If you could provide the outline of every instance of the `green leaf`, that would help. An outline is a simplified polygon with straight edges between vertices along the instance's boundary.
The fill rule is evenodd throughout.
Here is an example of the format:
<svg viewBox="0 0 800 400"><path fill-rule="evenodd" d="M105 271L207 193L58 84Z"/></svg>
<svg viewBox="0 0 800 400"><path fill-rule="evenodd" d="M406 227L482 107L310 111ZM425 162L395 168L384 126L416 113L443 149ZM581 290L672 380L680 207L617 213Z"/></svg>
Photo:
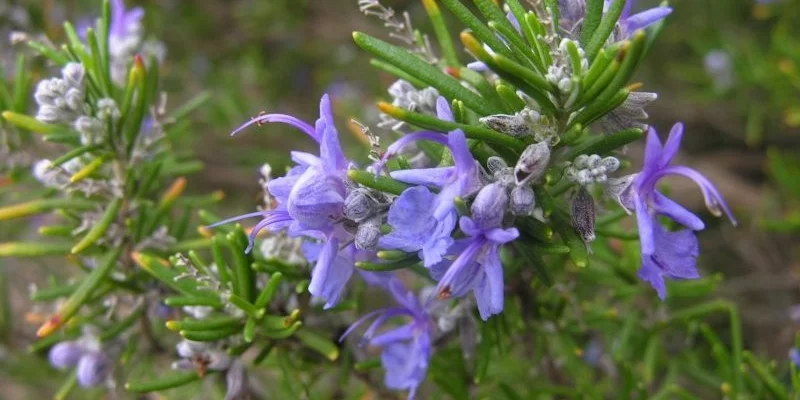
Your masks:
<svg viewBox="0 0 800 400"><path fill-rule="evenodd" d="M516 75L512 72L500 67L497 62L497 57L503 57L497 54L491 55L476 38L467 32L463 32L460 36L462 42L469 52L473 54L477 59L486 64L489 68L503 79L514 85L520 90L524 92L534 99L540 108L549 112L554 112L555 108L552 103L548 98L543 88L527 81L525 77ZM510 58L504 57L500 60L507 60L505 65L511 65Z"/></svg>
<svg viewBox="0 0 800 400"><path fill-rule="evenodd" d="M46 45L34 40L30 40L26 42L29 47L49 59L58 66L64 66L69 62L69 58L59 51L59 49L52 48Z"/></svg>
<svg viewBox="0 0 800 400"><path fill-rule="evenodd" d="M50 124L44 123L32 117L12 111L2 111L2 117L8 122L15 126L35 133L50 134L56 133L60 130L58 126Z"/></svg>
<svg viewBox="0 0 800 400"><path fill-rule="evenodd" d="M463 80L475 88L485 100L491 102L496 107L507 113L512 113L515 111L505 103L500 97L490 82L486 80L483 75L468 68L463 67L458 70L458 76Z"/></svg>
<svg viewBox="0 0 800 400"><path fill-rule="evenodd" d="M455 47L440 10L435 0L422 0L423 5L433 26L436 37L444 57L446 64L451 67L456 67L460 65Z"/></svg>
<svg viewBox="0 0 800 400"><path fill-rule="evenodd" d="M179 332L181 336L191 341L204 342L211 342L221 340L241 332L241 326L229 326L229 327L205 330L182 330Z"/></svg>
<svg viewBox="0 0 800 400"><path fill-rule="evenodd" d="M445 7L447 8L483 42L488 44L493 50L509 57L514 57L512 53L498 37L478 18L459 0L441 0ZM492 113L484 113L487 115Z"/></svg>
<svg viewBox="0 0 800 400"><path fill-rule="evenodd" d="M215 330L233 328L233 327L240 328L241 326L241 318L230 316L218 316L214 317L209 317L201 320L189 319L167 321L165 325L169 329L173 331L181 331L183 330L194 331Z"/></svg>
<svg viewBox="0 0 800 400"><path fill-rule="evenodd" d="M0 207L0 220L8 220L40 214L60 209L62 210L81 211L91 210L97 207L97 203L81 198L56 198L54 199L47 199L35 200L10 206Z"/></svg>
<svg viewBox="0 0 800 400"><path fill-rule="evenodd" d="M418 258L415 256L407 259L393 262L380 263L376 263L366 262L360 261L355 263L355 267L368 271L392 271L409 267L420 262Z"/></svg>
<svg viewBox="0 0 800 400"><path fill-rule="evenodd" d="M603 156L610 153L625 146L626 145L642 138L645 132L638 128L633 128L609 135L594 136L570 148L559 158L565 161L572 160L579 155L584 154L590 155L595 154Z"/></svg>
<svg viewBox="0 0 800 400"><path fill-rule="evenodd" d="M271 302L280 285L283 280L283 275L279 272L274 272L270 277L267 283L264 288L259 295L256 300L255 305L257 309L262 309L267 307Z"/></svg>
<svg viewBox="0 0 800 400"><path fill-rule="evenodd" d="M246 242L247 238L242 230L240 225L237 225L237 229L233 232L228 234L226 237L225 243L230 251L234 261L234 292L249 302L255 299L256 284L254 272L250 267L251 263L245 253L245 248L241 244L234 236L238 233L243 236Z"/></svg>
<svg viewBox="0 0 800 400"><path fill-rule="evenodd" d="M167 261L144 253L134 252L130 256L141 268L160 281L188 298L201 298L208 302L207 305L218 308L223 306L217 294L207 290L203 290L195 282L185 279L176 279L180 274L178 270L170 266Z"/></svg>
<svg viewBox="0 0 800 400"><path fill-rule="evenodd" d="M405 50L360 32L354 32L353 36L354 40L359 47L373 55L389 62L407 73L416 77L428 85L438 89L441 94L448 98L461 100L470 108L479 113L486 115L496 113L497 110L475 94L462 86L459 81L445 74L435 67L430 65L418 57Z"/></svg>
<svg viewBox="0 0 800 400"><path fill-rule="evenodd" d="M30 97L32 78L31 73L29 68L26 68L24 55L18 55L16 62L16 69L14 88L14 95L15 97L13 105L13 110L22 113L27 111L28 107L28 101Z"/></svg>
<svg viewBox="0 0 800 400"><path fill-rule="evenodd" d="M41 326L37 332L37 336L42 337L48 336L54 332L73 317L87 301L95 290L110 273L115 266L122 252L122 247L117 247L107 252L105 256L101 259L96 268L91 271L81 282L79 287L75 291L69 298L46 323Z"/></svg>
<svg viewBox="0 0 800 400"><path fill-rule="evenodd" d="M140 305L123 319L117 322L100 334L99 339L104 342L117 338L121 333L131 327L144 313L146 309L145 305Z"/></svg>
<svg viewBox="0 0 800 400"><path fill-rule="evenodd" d="M585 46L585 53L588 60L593 60L598 52L604 45L613 31L626 3L626 0L614 0L611 4L608 10L604 14L601 21L597 26L596 30L592 34L591 38Z"/></svg>
<svg viewBox="0 0 800 400"><path fill-rule="evenodd" d="M116 198L108 205L101 218L71 250L71 254L77 254L87 249L98 240L103 237L117 217L124 200L120 198Z"/></svg>
<svg viewBox="0 0 800 400"><path fill-rule="evenodd" d="M294 335L304 344L311 349L314 350L325 357L330 361L335 361L339 356L339 350L336 344L335 344L330 340L315 333L307 329L299 329Z"/></svg>
<svg viewBox="0 0 800 400"><path fill-rule="evenodd" d="M521 153L527 146L524 142L499 132L493 130L483 126L473 125L441 120L435 117L403 109L387 103L382 102L377 105L381 111L395 118L417 126L423 129L428 129L441 132L447 132L458 129L463 130L467 138L485 142L491 145L499 145Z"/></svg>
<svg viewBox="0 0 800 400"><path fill-rule="evenodd" d="M181 296L171 296L164 299L164 304L165 304L171 307L194 306L200 306L221 307L221 302L217 299L205 297Z"/></svg>
<svg viewBox="0 0 800 400"><path fill-rule="evenodd" d="M158 378L141 382L127 382L125 385L125 389L134 393L144 393L157 392L186 385L190 383L198 381L203 378L194 371L188 372L170 372L165 376Z"/></svg>
<svg viewBox="0 0 800 400"><path fill-rule="evenodd" d="M586 10L583 24L581 29L580 42L583 46L586 46L595 33L600 23L603 16L603 12L604 0L587 0L586 5Z"/></svg>
<svg viewBox="0 0 800 400"><path fill-rule="evenodd" d="M90 27L86 31L86 38L89 45L92 61L100 84L101 94L105 97L110 97L113 92L113 87L108 69L104 69L105 65L103 59L102 60L103 55L98 44L98 40L94 29Z"/></svg>
<svg viewBox="0 0 800 400"><path fill-rule="evenodd" d="M246 313L248 315L256 319L261 319L264 315L265 310L256 308L256 306L245 299L235 294L231 294L228 300L229 302Z"/></svg>
<svg viewBox="0 0 800 400"><path fill-rule="evenodd" d="M384 192L396 195L399 195L410 186L406 184L386 176L379 175L377 176L372 172L350 169L347 174L349 180L364 186Z"/></svg>
<svg viewBox="0 0 800 400"><path fill-rule="evenodd" d="M33 242L7 242L5 243L0 243L0 257L34 257L60 255L68 255L73 244L69 243L55 243Z"/></svg>
<svg viewBox="0 0 800 400"><path fill-rule="evenodd" d="M65 400L77 385L77 369L69 374L67 378L54 395L53 398L55 400Z"/></svg>
<svg viewBox="0 0 800 400"><path fill-rule="evenodd" d="M498 83L495 89L498 94L512 111L513 112L517 112L522 110L526 105L524 101L517 95L515 90L510 86L506 84L502 83Z"/></svg>
<svg viewBox="0 0 800 400"><path fill-rule="evenodd" d="M756 373L756 375L760 378L774 398L779 399L788 399L789 396L784 386L775 375L771 372L769 367L765 365L759 360L749 351L742 352L744 359Z"/></svg>

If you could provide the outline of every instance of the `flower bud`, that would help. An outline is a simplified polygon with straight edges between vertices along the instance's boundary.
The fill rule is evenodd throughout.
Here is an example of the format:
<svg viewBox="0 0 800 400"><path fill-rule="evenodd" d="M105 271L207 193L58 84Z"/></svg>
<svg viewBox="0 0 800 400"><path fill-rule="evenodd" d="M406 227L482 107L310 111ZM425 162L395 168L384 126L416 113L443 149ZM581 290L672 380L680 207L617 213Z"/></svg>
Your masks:
<svg viewBox="0 0 800 400"><path fill-rule="evenodd" d="M602 159L599 164L600 166L604 167L606 172L614 172L618 169L620 165L620 161L615 157L610 156Z"/></svg>
<svg viewBox="0 0 800 400"><path fill-rule="evenodd" d="M176 345L176 350L179 356L183 358L191 358L194 354L203 352L208 348L207 344L200 342L195 342L187 340L183 340Z"/></svg>
<svg viewBox="0 0 800 400"><path fill-rule="evenodd" d="M496 156L492 156L487 159L487 169L491 174L495 174L500 171L508 167L507 163L500 157Z"/></svg>
<svg viewBox="0 0 800 400"><path fill-rule="evenodd" d="M382 216L375 216L364 221L359 225L354 238L356 248L363 250L372 250L377 246L381 233Z"/></svg>
<svg viewBox="0 0 800 400"><path fill-rule="evenodd" d="M101 352L89 352L79 359L77 370L77 379L80 386L85 387L89 387L96 386L105 381L110 369L110 363L107 357Z"/></svg>
<svg viewBox="0 0 800 400"><path fill-rule="evenodd" d="M118 119L122 116L116 102L110 98L102 98L97 101L97 117L102 120L105 120L109 119L113 121Z"/></svg>
<svg viewBox="0 0 800 400"><path fill-rule="evenodd" d="M604 190L604 194L608 197L615 200L624 210L630 214L633 207L633 203L631 197L631 191L629 189L636 177L636 173L619 178L608 178Z"/></svg>
<svg viewBox="0 0 800 400"><path fill-rule="evenodd" d="M51 348L48 357L50 364L57 369L64 369L74 367L80 360L84 353L84 348L77 343L72 341L65 341L57 344Z"/></svg>
<svg viewBox="0 0 800 400"><path fill-rule="evenodd" d="M521 115L512 115L498 114L485 117L479 119L480 122L492 129L509 135L513 137L518 137L530 135L534 132L531 127Z"/></svg>
<svg viewBox="0 0 800 400"><path fill-rule="evenodd" d="M524 185L541 177L548 166L550 158L550 148L546 142L539 142L528 146L520 157L515 168L514 173L517 185Z"/></svg>
<svg viewBox="0 0 800 400"><path fill-rule="evenodd" d="M595 238L595 231L594 233L596 215L594 201L591 195L585 187L580 187L576 195L572 198L571 209L572 225L585 243L592 242Z"/></svg>
<svg viewBox="0 0 800 400"><path fill-rule="evenodd" d="M518 216L526 216L530 214L535 207L535 195L533 189L526 185L522 186L517 186L512 189L510 197L510 210L513 215Z"/></svg>
<svg viewBox="0 0 800 400"><path fill-rule="evenodd" d="M66 82L70 87L76 88L80 88L83 86L85 74L85 70L82 64L72 62L74 63L68 63L62 70L62 75Z"/></svg>
<svg viewBox="0 0 800 400"><path fill-rule="evenodd" d="M478 228L485 229L500 227L507 208L509 198L506 192L506 188L501 183L492 183L482 188L478 193L471 207L472 218Z"/></svg>
<svg viewBox="0 0 800 400"><path fill-rule="evenodd" d="M344 216L357 223L365 220L374 214L377 210L377 206L376 202L368 193L365 189L355 189L347 196L344 202Z"/></svg>

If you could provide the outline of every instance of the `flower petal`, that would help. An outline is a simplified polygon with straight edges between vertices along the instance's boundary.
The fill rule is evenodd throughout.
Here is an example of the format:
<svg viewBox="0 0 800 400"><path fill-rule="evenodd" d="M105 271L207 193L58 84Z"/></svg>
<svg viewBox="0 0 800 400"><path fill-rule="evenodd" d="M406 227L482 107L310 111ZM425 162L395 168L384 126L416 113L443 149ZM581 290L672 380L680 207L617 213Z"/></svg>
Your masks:
<svg viewBox="0 0 800 400"><path fill-rule="evenodd" d="M695 170L684 166L671 166L661 173L666 174L680 175L693 180L700 188L703 194L706 206L712 214L719 217L724 212L734 226L738 224L736 220L721 194L711 182L701 174Z"/></svg>
<svg viewBox="0 0 800 400"><path fill-rule="evenodd" d="M354 266L352 260L337 256L339 240L335 238L331 238L325 242L320 252L315 266L312 272L311 281L309 285L309 291L312 295L326 299L325 310L333 307L339 300L344 291L347 282L350 278L354 270Z"/></svg>
<svg viewBox="0 0 800 400"><path fill-rule="evenodd" d="M663 149L658 135L654 129L650 127L647 137L642 171L637 178L638 181L644 181L646 180L657 171L660 164L661 156Z"/></svg>
<svg viewBox="0 0 800 400"><path fill-rule="evenodd" d="M415 185L422 185L440 187L446 184L452 177L455 172L455 167L440 167L438 168L429 168L413 169L392 171L390 175L392 178L403 182Z"/></svg>
<svg viewBox="0 0 800 400"><path fill-rule="evenodd" d="M393 342L409 340L413 338L414 330L414 324L407 324L400 327L383 333L374 337L370 340L370 344L374 346L385 346Z"/></svg>
<svg viewBox="0 0 800 400"><path fill-rule="evenodd" d="M663 19L672 12L672 8L668 7L655 7L636 14L632 15L626 19L626 30L628 33L632 33L637 30L646 28L651 25Z"/></svg>
<svg viewBox="0 0 800 400"><path fill-rule="evenodd" d="M485 321L491 316L502 312L504 304L503 281L503 270L496 246L486 253L482 261L483 273L479 281L475 287L474 291L481 318Z"/></svg>
<svg viewBox="0 0 800 400"><path fill-rule="evenodd" d="M347 168L347 161L340 144L332 113L330 97L326 94L322 96L320 103L320 117L316 122L315 130L320 137L320 156L326 168L330 171L339 171Z"/></svg>
<svg viewBox="0 0 800 400"><path fill-rule="evenodd" d="M476 260L485 243L484 239L472 239L464 250L449 267L440 280L437 285L437 295L441 298L458 297L462 296L468 291L473 288L475 283L479 276L480 267Z"/></svg>
<svg viewBox="0 0 800 400"><path fill-rule="evenodd" d="M648 255L642 255L642 266L638 272L638 277L643 280L650 283L651 285L656 291L659 297L663 300L666 298L666 288L664 280L660 270L651 259Z"/></svg>
<svg viewBox="0 0 800 400"><path fill-rule="evenodd" d="M437 98L436 106L437 114L437 118L446 121L454 121L454 117L448 102L444 97L441 96Z"/></svg>
<svg viewBox="0 0 800 400"><path fill-rule="evenodd" d="M653 227L657 222L650 213L648 207L640 196L634 196L634 201L638 227L642 254L647 255L653 254L655 250Z"/></svg>
<svg viewBox="0 0 800 400"><path fill-rule="evenodd" d="M684 130L684 127L682 123L676 123L672 128L661 155L659 166L663 169L670 165L673 159L679 150Z"/></svg>
<svg viewBox="0 0 800 400"><path fill-rule="evenodd" d="M513 228L503 229L497 228L489 230L483 233L490 241L498 245L508 243L518 238L519 236L519 232L517 228L511 227Z"/></svg>
<svg viewBox="0 0 800 400"><path fill-rule="evenodd" d="M655 211L659 214L665 215L682 225L688 228L696 231L703 230L705 226L702 220L692 212L660 193L656 191L653 196L654 196L653 200L655 207Z"/></svg>

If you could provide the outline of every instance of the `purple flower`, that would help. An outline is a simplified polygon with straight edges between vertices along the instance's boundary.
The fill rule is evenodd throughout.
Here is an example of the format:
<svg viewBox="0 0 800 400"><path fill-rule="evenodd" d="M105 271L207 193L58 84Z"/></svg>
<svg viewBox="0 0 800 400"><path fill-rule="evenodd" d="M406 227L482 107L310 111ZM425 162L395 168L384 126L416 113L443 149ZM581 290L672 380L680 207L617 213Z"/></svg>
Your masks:
<svg viewBox="0 0 800 400"><path fill-rule="evenodd" d="M115 38L122 38L126 36L139 25L144 15L144 10L140 7L136 7L126 10L124 0L111 0L111 17L109 35Z"/></svg>
<svg viewBox="0 0 800 400"><path fill-rule="evenodd" d="M704 224L700 218L693 213L656 190L657 183L663 178L670 175L677 175L686 177L698 184L704 196L707 208L718 217L725 213L735 226L736 221L716 188L700 173L688 167L670 165L678 151L683 133L683 125L679 123L673 127L663 148L655 130L649 129L645 152L643 169L636 177L629 188L624 192L620 202L626 208L635 209L641 245L642 261L639 277L652 285L662 299L666 298L665 278L678 279L692 279L700 277L696 268L696 259L699 254L698 242L693 231L704 230ZM672 232L665 230L656 220L659 215L668 217L688 229Z"/></svg>
<svg viewBox="0 0 800 400"><path fill-rule="evenodd" d="M412 142L420 140L434 141L448 147L452 154L454 166L430 168L398 170L390 173L391 177L406 183L437 187L439 191L434 203L434 217L440 220L454 209L453 200L459 196L466 196L480 189L481 183L477 161L473 157L469 150L464 132L460 130L453 130L446 135L438 132L429 132L425 131L407 134L388 147L384 159L398 153L403 147ZM442 120L453 121L453 115L447 100L443 97L439 97L437 101L437 117Z"/></svg>
<svg viewBox="0 0 800 400"><path fill-rule="evenodd" d="M469 151L464 133L460 130L455 130L446 135L436 132L417 132L406 135L391 145L384 156L385 159L397 153L409 143L418 140L430 140L444 145L449 148L453 156L454 165L447 167L401 170L391 172L392 178L412 184L423 185L406 189L394 202L389 210L388 223L393 227L393 231L381 238L380 245L384 248L408 251L419 251L419 255L424 261L425 266L429 267L441 261L442 257L453 242L450 235L455 227L457 216L454 204L455 197L470 195L481 186L478 164ZM441 96L437 101L437 115L439 119L453 121L452 113L446 100ZM438 188L440 193L434 195L426 186Z"/></svg>
<svg viewBox="0 0 800 400"><path fill-rule="evenodd" d="M385 377L385 383L388 388L395 390L409 390L408 399L413 399L419 386L425 379L432 352L432 338L435 332L435 324L430 314L427 306L434 303L427 301L421 302L413 293L406 289L397 278L393 278L386 283L385 288L390 292L397 304L396 306L377 310L367 314L355 322L342 336L341 341L368 319L378 316L363 335L362 342L382 348L381 362L386 372ZM388 320L395 317L405 317L409 319L408 323L397 328L392 329L376 335L377 330Z"/></svg>
<svg viewBox="0 0 800 400"><path fill-rule="evenodd" d="M438 297L444 299L454 296L460 297L473 290L482 320L486 320L492 315L502 312L504 303L503 286L503 271L499 253L500 246L516 239L520 235L516 228L503 229L503 221L508 205L508 195L504 186L497 182L485 186L477 195L471 207L472 217L460 217L460 228L468 237L460 240L452 248L459 249L460 253L450 266L446 261L437 265L431 270L435 278L439 278L437 288Z"/></svg>
<svg viewBox="0 0 800 400"><path fill-rule="evenodd" d="M627 0L619 19L622 38L627 38L637 30L646 28L651 25L663 19L672 12L672 8L661 6L648 9L631 15L631 10L636 0ZM604 9L604 13L610 6L613 0L605 0Z"/></svg>
<svg viewBox="0 0 800 400"><path fill-rule="evenodd" d="M789 357L790 361L794 364L796 368L800 368L800 351L796 348L792 348L789 352Z"/></svg>
<svg viewBox="0 0 800 400"><path fill-rule="evenodd" d="M455 227L457 216L455 211L448 212L440 221L435 218L433 205L436 201L436 197L426 186L417 186L405 190L391 205L388 215L388 222L393 228L392 232L382 237L379 244L382 248L391 249L398 249L408 252L419 251L419 256L424 262L425 266L429 267L441 261L443 256L454 241L450 236Z"/></svg>
<svg viewBox="0 0 800 400"><path fill-rule="evenodd" d="M332 307L337 301L346 282L352 274L353 265L343 266L338 247L352 241L353 235L342 226L344 202L349 189L346 179L349 162L342 151L334 124L329 96L324 94L320 103L320 116L314 127L292 116L281 114L265 114L251 120L235 130L234 135L250 125L271 122L286 123L299 129L318 142L320 147L319 156L303 152L291 152L292 158L298 165L292 168L285 177L271 180L267 188L278 204L275 209L247 214L216 223L211 227L247 218L259 216L263 218L252 230L247 251L251 251L256 236L263 228L275 232L287 229L290 236L304 236L322 241L323 245L314 255L316 261L309 289L313 295L322 297L327 301L326 308ZM352 256L343 258L352 260Z"/></svg>

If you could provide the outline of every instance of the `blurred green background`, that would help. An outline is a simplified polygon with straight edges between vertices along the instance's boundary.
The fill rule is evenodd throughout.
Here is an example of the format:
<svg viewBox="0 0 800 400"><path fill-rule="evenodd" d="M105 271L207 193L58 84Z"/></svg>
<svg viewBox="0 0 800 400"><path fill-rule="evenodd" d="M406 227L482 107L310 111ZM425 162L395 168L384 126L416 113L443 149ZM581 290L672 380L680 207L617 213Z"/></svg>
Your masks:
<svg viewBox="0 0 800 400"><path fill-rule="evenodd" d="M719 186L742 224L734 229L720 220L708 220L712 225L701 236L703 273L722 272L726 279L719 296L735 301L742 308L746 342L751 349L784 361L799 323L791 318L792 307L800 302L800 166L800 0L758 4L751 0L672 0L675 11L641 71L642 90L658 92L659 100L648 109L652 124L664 134L674 122L683 121L687 126L680 162L701 171ZM228 195L222 215L234 215L254 208L259 196L258 167L268 161L279 172L288 162L289 149L309 149L312 144L294 130L276 125L253 128L233 140L227 132L264 110L289 113L308 120L316 118L319 95L327 91L334 96L340 131L351 132L346 123L351 117L373 126L379 117L373 104L393 80L370 67L369 60L351 41L351 31L360 30L386 37L379 21L360 15L356 0L255 0L203 1L155 0L128 2L145 8L148 33L164 42L167 49L162 89L168 92L170 104L176 105L207 89L213 100L194 114L191 137L179 150L194 152L205 164L205 171L190 178L190 187L197 193L221 189ZM5 39L13 29L33 35L45 33L57 42L63 34L60 27L64 20L85 21L97 15L98 2L79 0L0 1L0 52L4 65L10 63L12 47ZM10 349L21 349L32 340L33 324L15 323L0 348L0 398L39 398L53 392L44 360L10 364ZM12 297L12 313L22 316L28 309L26 283L43 279L52 268L41 261L4 265ZM703 209L702 196L692 184L676 180L671 188L691 209ZM384 0L385 5L421 16L423 11L419 0ZM353 156L367 152L355 133L342 135ZM628 153L635 162L642 149L633 145ZM39 375L3 367L39 369ZM416 28L427 31L424 17Z"/></svg>

